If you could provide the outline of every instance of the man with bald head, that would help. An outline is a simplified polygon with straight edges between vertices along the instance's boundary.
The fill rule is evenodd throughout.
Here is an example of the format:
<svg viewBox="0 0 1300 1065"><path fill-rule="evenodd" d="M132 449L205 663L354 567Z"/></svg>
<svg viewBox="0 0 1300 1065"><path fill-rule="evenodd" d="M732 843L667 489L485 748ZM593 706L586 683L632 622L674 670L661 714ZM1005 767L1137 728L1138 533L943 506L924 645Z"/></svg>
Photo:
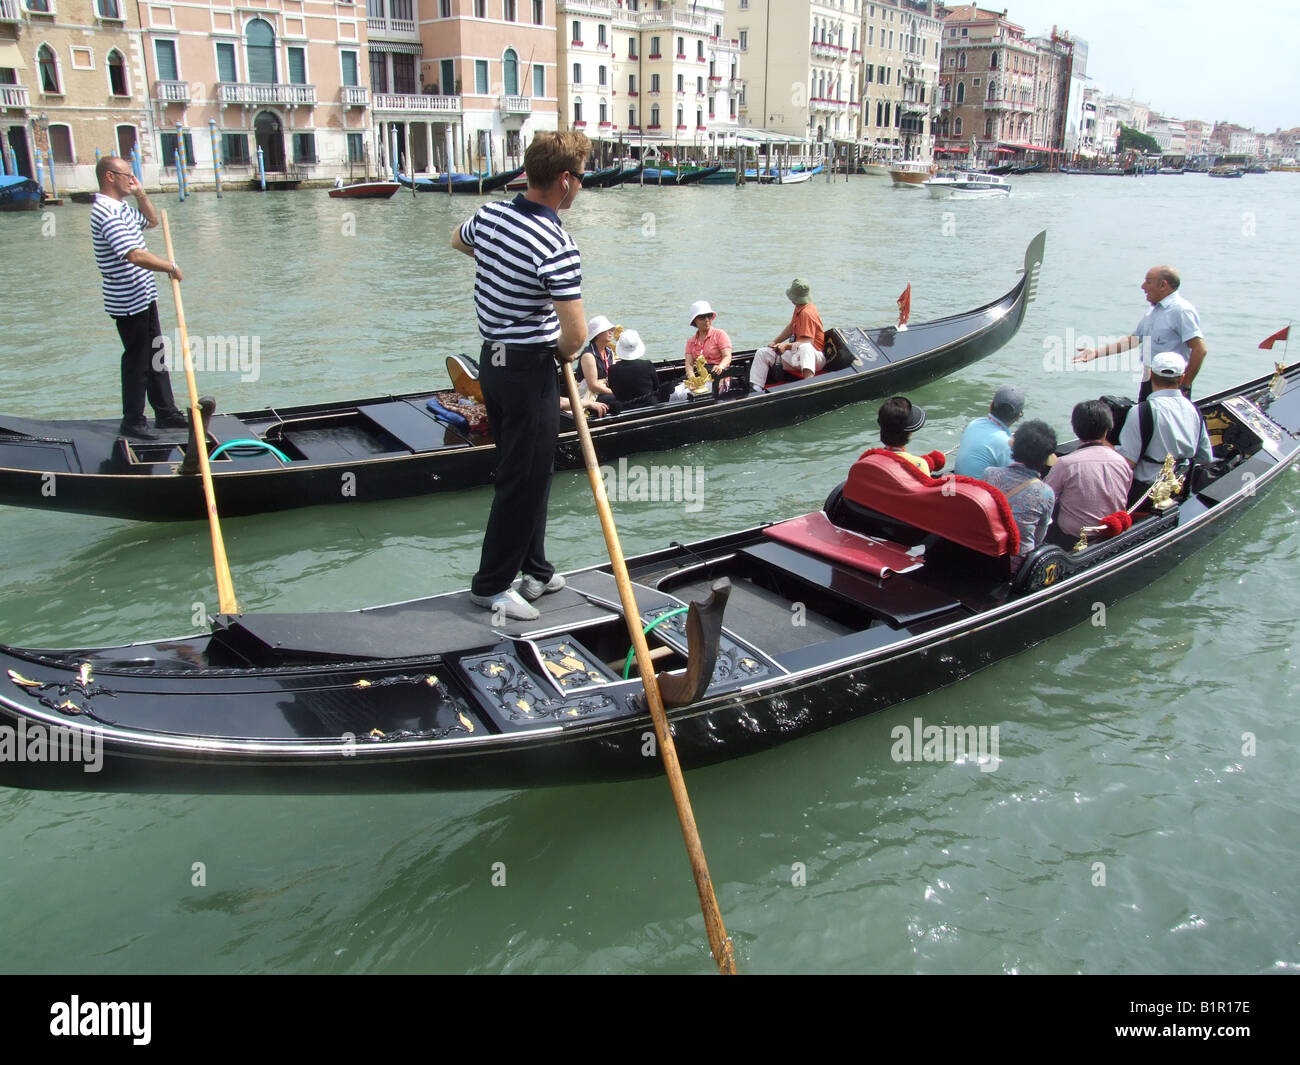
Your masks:
<svg viewBox="0 0 1300 1065"><path fill-rule="evenodd" d="M1176 352L1187 362L1187 369L1179 384L1183 394L1190 398L1191 386L1206 356L1207 350L1195 308L1178 293L1180 278L1177 270L1167 265L1151 267L1140 286L1151 306L1132 334L1097 349L1081 347L1075 357L1074 362L1087 362L1124 352L1138 345L1142 346L1143 377L1138 401L1146 400L1151 391L1151 363L1154 356L1166 352Z"/></svg>

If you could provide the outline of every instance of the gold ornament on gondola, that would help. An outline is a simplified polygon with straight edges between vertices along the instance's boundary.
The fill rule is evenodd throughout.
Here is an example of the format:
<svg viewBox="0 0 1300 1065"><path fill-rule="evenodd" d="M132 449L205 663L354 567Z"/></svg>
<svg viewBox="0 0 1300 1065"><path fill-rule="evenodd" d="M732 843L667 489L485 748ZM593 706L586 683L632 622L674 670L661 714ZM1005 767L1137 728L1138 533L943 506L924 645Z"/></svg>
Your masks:
<svg viewBox="0 0 1300 1065"><path fill-rule="evenodd" d="M1149 497L1154 511L1165 511L1175 504L1177 496L1181 493L1184 479L1174 473L1175 460L1172 454L1167 454L1159 475L1149 491Z"/></svg>
<svg viewBox="0 0 1300 1065"><path fill-rule="evenodd" d="M712 385L712 378L708 371L707 363L704 356L700 354L695 361L685 379L686 387L693 393L700 393L710 390Z"/></svg>

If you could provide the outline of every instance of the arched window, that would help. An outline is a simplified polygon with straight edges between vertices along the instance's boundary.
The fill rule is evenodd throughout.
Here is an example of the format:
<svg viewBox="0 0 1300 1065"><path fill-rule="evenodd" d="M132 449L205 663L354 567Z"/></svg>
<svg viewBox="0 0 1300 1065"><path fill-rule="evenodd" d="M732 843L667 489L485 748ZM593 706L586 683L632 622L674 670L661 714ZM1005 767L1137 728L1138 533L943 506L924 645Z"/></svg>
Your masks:
<svg viewBox="0 0 1300 1065"><path fill-rule="evenodd" d="M503 78L505 95L512 96L519 94L518 56L513 48L507 48L503 55Z"/></svg>
<svg viewBox="0 0 1300 1065"><path fill-rule="evenodd" d="M113 96L130 96L125 61L119 50L114 49L109 52L106 60L109 78L110 91Z"/></svg>
<svg viewBox="0 0 1300 1065"><path fill-rule="evenodd" d="M574 123L576 124L583 121L582 110L582 103L581 99L575 99L574 104Z"/></svg>
<svg viewBox="0 0 1300 1065"><path fill-rule="evenodd" d="M42 92L48 94L62 94L59 79L57 59L53 50L48 45L42 44L37 52L37 61Z"/></svg>
<svg viewBox="0 0 1300 1065"><path fill-rule="evenodd" d="M603 126L609 123L608 105L606 100L602 98L599 102L599 121Z"/></svg>
<svg viewBox="0 0 1300 1065"><path fill-rule="evenodd" d="M958 60L958 69L965 70L967 63L967 54L963 51L959 53Z"/></svg>
<svg viewBox="0 0 1300 1065"><path fill-rule="evenodd" d="M991 79L988 84L987 93L987 99L990 101L995 101L998 99L997 92L997 83L996 79Z"/></svg>
<svg viewBox="0 0 1300 1065"><path fill-rule="evenodd" d="M253 19L247 24L245 33L247 56L247 68L250 83L273 84L277 82L277 72L274 30L269 23L261 19Z"/></svg>
<svg viewBox="0 0 1300 1065"><path fill-rule="evenodd" d="M997 69L999 64L999 54L995 51L990 54L989 70Z"/></svg>
<svg viewBox="0 0 1300 1065"><path fill-rule="evenodd" d="M963 132L962 127L963 125L961 117L957 117L954 121L954 136L961 137Z"/></svg>
<svg viewBox="0 0 1300 1065"><path fill-rule="evenodd" d="M956 97L956 103L960 104L964 102L965 98L965 85L964 81L958 83Z"/></svg>

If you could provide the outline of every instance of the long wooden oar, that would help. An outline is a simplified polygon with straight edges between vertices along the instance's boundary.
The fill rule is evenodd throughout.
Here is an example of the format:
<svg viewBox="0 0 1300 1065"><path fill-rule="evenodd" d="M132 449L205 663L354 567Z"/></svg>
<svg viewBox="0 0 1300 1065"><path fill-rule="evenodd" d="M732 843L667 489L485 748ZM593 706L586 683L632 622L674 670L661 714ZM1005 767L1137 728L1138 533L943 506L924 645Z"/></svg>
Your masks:
<svg viewBox="0 0 1300 1065"><path fill-rule="evenodd" d="M180 346L182 351L190 402L191 438L196 445L211 534L220 613L233 614L239 612L220 526L206 443L206 428L203 422L188 339L188 335L179 282L173 275L171 282L178 320ZM168 259L174 263L175 259L167 212L163 208L161 217Z"/></svg>
<svg viewBox="0 0 1300 1065"><path fill-rule="evenodd" d="M564 373L572 411L603 532L651 714L661 756L669 782L696 884L711 949L721 974L736 974L736 967L733 945L726 932L716 899L696 824L656 679L654 666L642 628L630 580L580 399L572 364L565 362Z"/></svg>

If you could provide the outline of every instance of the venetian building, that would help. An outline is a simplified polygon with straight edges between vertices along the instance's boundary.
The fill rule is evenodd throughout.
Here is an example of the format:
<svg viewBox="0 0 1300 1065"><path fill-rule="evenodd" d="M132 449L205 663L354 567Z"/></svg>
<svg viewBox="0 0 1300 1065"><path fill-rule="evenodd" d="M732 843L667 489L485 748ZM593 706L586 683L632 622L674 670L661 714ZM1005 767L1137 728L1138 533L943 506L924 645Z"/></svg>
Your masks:
<svg viewBox="0 0 1300 1065"><path fill-rule="evenodd" d="M861 49L861 141L872 161L899 159L930 161L933 152L935 120L938 114L940 53L943 23L934 0L889 0L862 4L862 22L855 32L853 50Z"/></svg>
<svg viewBox="0 0 1300 1065"><path fill-rule="evenodd" d="M54 160L56 189L93 188L96 153L130 156L133 149L151 152L152 142L146 77L136 20L136 5L125 0L0 0L0 128L3 132L5 168L48 182L48 165L36 175L36 152Z"/></svg>

